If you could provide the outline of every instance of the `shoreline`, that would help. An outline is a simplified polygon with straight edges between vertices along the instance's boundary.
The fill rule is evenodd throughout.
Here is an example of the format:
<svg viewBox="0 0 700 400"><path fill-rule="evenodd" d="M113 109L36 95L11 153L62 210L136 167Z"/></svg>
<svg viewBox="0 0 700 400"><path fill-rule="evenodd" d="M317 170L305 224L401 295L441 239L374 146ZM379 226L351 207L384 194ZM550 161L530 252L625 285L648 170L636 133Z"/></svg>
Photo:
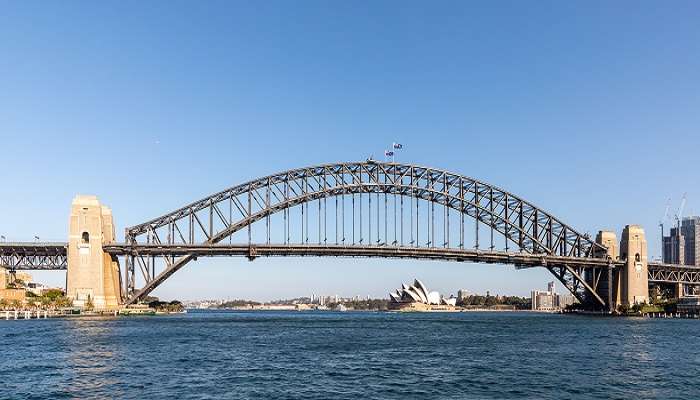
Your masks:
<svg viewBox="0 0 700 400"><path fill-rule="evenodd" d="M559 314L562 312L554 311L525 310L519 309L490 309L486 308L470 309L463 309L445 310L437 309L433 310L425 309L427 310L373 309L348 309L343 311L331 309L314 309L308 308L304 309L280 308L221 308L201 309L193 308L186 311L198 312L217 311L223 312L227 311L234 312L318 312L335 312L339 313L348 312L376 312L399 313L452 313L475 312L519 312L530 313L553 314Z"/></svg>

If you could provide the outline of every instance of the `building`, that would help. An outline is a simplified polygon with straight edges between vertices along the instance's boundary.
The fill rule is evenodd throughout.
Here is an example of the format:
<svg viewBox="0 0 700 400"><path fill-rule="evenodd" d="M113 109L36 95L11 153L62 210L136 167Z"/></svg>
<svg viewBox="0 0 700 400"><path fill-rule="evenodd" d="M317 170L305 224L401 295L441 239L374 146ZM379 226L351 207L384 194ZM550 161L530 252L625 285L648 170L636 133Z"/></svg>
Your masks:
<svg viewBox="0 0 700 400"><path fill-rule="evenodd" d="M664 263L686 265L700 266L700 217L695 216L682 219L680 227L671 228L669 236L663 236L662 257Z"/></svg>
<svg viewBox="0 0 700 400"><path fill-rule="evenodd" d="M677 307L677 311L683 313L696 314L700 314L700 297L693 296L691 297L685 297L678 300Z"/></svg>
<svg viewBox="0 0 700 400"><path fill-rule="evenodd" d="M19 271L9 271L5 270L6 274L5 283L6 285L15 283L21 286L25 286L25 285L33 280L32 275L28 273Z"/></svg>
<svg viewBox="0 0 700 400"><path fill-rule="evenodd" d="M24 303L26 299L26 291L23 289L0 289L0 300L3 300L10 304L14 300Z"/></svg>
<svg viewBox="0 0 700 400"><path fill-rule="evenodd" d="M552 293L548 292L544 292L534 291L537 293L534 297L535 310L542 311L553 311L557 309L556 304L556 295Z"/></svg>
<svg viewBox="0 0 700 400"><path fill-rule="evenodd" d="M565 308L569 305L574 304L575 300L574 296L570 294L557 294L555 290L555 282L553 281L548 283L548 291L543 291L535 290L531 291L531 301L532 305L531 309L535 311L558 311Z"/></svg>
<svg viewBox="0 0 700 400"><path fill-rule="evenodd" d="M469 297L469 292L465 289L459 289L457 293L457 299L461 302L465 300Z"/></svg>
<svg viewBox="0 0 700 400"><path fill-rule="evenodd" d="M562 295L557 295L557 299L558 299L557 305L559 309L565 309L567 306L572 305L575 303L575 298L573 295L569 294L560 294Z"/></svg>
<svg viewBox="0 0 700 400"><path fill-rule="evenodd" d="M50 289L49 287L40 283L30 282L26 284L26 290L32 293L36 296L41 296L45 293L44 292Z"/></svg>
<svg viewBox="0 0 700 400"><path fill-rule="evenodd" d="M402 284L401 288L389 293L390 299L390 307L398 309L428 310L435 309L442 307L454 307L457 298L444 299L437 291L429 291L425 285L420 280L416 279L412 285Z"/></svg>

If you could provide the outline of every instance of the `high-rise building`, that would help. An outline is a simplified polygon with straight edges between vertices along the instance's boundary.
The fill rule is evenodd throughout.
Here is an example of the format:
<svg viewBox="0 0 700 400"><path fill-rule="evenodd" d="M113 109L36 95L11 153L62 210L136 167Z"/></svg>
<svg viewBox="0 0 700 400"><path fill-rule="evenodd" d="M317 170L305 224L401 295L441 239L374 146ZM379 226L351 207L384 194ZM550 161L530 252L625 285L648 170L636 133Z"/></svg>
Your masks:
<svg viewBox="0 0 700 400"><path fill-rule="evenodd" d="M575 301L575 297L573 295L569 294L561 294L557 296L557 304L558 308L563 309L565 309L568 305L572 305Z"/></svg>
<svg viewBox="0 0 700 400"><path fill-rule="evenodd" d="M556 282L552 281L548 283L548 291L549 293L554 294L555 292L555 283Z"/></svg>
<svg viewBox="0 0 700 400"><path fill-rule="evenodd" d="M541 311L556 311L564 309L569 305L574 304L575 300L574 296L570 294L557 294L555 290L555 282L548 282L547 291L543 291L535 290L531 291L531 296L532 310Z"/></svg>
<svg viewBox="0 0 700 400"><path fill-rule="evenodd" d="M533 290L531 293L532 310L543 311L553 311L556 306L556 295L548 291L546 292L541 291L537 290Z"/></svg>
<svg viewBox="0 0 700 400"><path fill-rule="evenodd" d="M663 237L662 259L664 263L684 265L689 265L700 266L700 217L695 216L683 219L680 227L671 228L669 235Z"/></svg>
<svg viewBox="0 0 700 400"><path fill-rule="evenodd" d="M684 257L687 265L700 266L700 217L691 217L683 220L681 228L685 240Z"/></svg>
<svg viewBox="0 0 700 400"><path fill-rule="evenodd" d="M468 298L469 296L469 292L465 289L459 289L457 293L457 298L460 300L464 300Z"/></svg>

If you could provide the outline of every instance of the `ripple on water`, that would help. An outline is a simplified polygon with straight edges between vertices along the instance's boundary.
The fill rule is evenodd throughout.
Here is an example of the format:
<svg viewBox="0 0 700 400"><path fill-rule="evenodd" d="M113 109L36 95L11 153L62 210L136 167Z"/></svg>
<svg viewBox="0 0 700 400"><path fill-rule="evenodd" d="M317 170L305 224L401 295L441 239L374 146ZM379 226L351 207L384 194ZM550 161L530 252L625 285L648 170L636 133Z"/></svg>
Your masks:
<svg viewBox="0 0 700 400"><path fill-rule="evenodd" d="M653 398L674 399L700 398L698 371L700 361L698 321L659 321L509 313L408 314L368 313L195 312L182 316L81 320L43 320L0 324L3 346L0 369L5 385L0 387L0 398L25 399L70 398L197 399L220 398L309 399L403 399L562 399Z"/></svg>

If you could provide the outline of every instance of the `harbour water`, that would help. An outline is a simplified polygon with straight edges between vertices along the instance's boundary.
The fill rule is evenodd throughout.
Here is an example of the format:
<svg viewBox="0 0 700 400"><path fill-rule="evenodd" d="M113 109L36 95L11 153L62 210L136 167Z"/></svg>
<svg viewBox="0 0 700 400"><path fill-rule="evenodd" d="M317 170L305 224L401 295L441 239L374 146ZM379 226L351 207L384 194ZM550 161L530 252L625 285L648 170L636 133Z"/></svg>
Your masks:
<svg viewBox="0 0 700 400"><path fill-rule="evenodd" d="M118 398L141 399L217 399L221 398L306 399L700 399L700 324L697 320L616 318L502 312L444 313L276 312L192 312L178 316L94 318L0 321L0 399Z"/></svg>

